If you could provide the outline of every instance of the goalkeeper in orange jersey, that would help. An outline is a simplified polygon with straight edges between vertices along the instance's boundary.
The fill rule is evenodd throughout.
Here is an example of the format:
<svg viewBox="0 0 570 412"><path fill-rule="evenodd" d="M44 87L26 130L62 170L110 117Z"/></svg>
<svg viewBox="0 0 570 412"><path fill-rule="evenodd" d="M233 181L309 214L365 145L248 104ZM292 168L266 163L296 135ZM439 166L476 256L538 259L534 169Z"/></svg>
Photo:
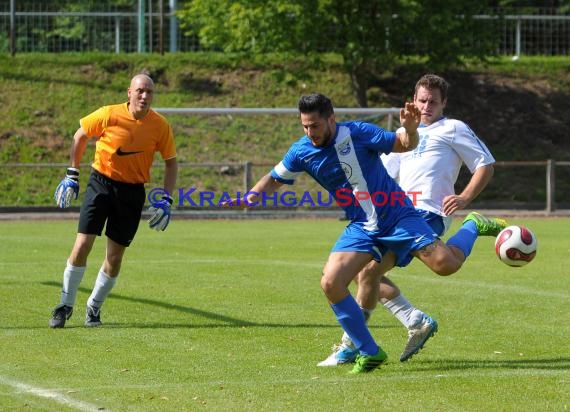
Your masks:
<svg viewBox="0 0 570 412"><path fill-rule="evenodd" d="M154 82L147 74L139 74L133 77L127 91L128 99L126 103L104 106L81 119L79 128L74 135L71 149L70 162L66 175L55 191L55 201L60 208L66 208L78 197L80 164L89 139L96 138L96 149L92 169L81 206L76 240L64 270L60 303L54 309L48 325L52 328L63 328L66 322L72 315L78 289L86 269L87 260L97 236L101 235L104 228L107 239L106 254L97 276L93 290L87 302L85 327L101 326L100 308L116 282L126 248L130 245L138 229L146 197L144 184L148 182L155 153L159 152L165 163L164 193L160 200L152 202L149 227L161 231L165 230L170 220L172 198L170 194L174 190L178 169L172 128L164 117L150 108L154 93Z"/></svg>

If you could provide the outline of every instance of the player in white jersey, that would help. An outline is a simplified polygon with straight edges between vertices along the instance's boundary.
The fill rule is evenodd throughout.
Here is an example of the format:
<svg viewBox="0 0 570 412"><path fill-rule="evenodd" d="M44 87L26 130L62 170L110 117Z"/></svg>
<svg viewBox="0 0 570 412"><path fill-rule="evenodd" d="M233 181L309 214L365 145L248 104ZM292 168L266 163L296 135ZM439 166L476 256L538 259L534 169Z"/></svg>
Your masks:
<svg viewBox="0 0 570 412"><path fill-rule="evenodd" d="M400 185L415 201L415 206L437 234L441 237L450 226L453 212L464 208L481 192L491 179L495 160L486 146L465 123L459 120L447 118L442 114L447 102L448 83L442 78L432 74L423 76L415 85L414 104L422 111L422 121L418 129L419 137L419 144L412 152L384 155L380 156L390 175L398 181ZM383 275L379 288L379 297L384 306L393 313L408 330L408 341L399 361L406 361L419 351L430 337L434 335L438 327L437 322L431 317L414 307L401 293L398 287L388 278ZM377 303L377 295L369 289L378 287L375 279L389 268L383 269L379 263L372 261L359 276L359 285L357 300L368 320ZM356 351L348 336L344 334L340 345L335 346L331 355L318 366L332 366L353 362L356 357ZM460 169L464 163L472 174L470 181L461 193L456 195L454 188ZM477 218L476 214L469 216Z"/></svg>
<svg viewBox="0 0 570 412"><path fill-rule="evenodd" d="M414 207L395 180L388 175L379 157L379 153L403 152L415 149L418 141L417 128L420 122L421 113L413 103L407 103L400 113L400 121L404 130L397 133L386 131L370 123L356 122L336 123L332 101L322 94L313 94L299 98L300 120L306 134L291 146L283 158L270 173L261 178L246 195L245 199L233 199L225 205L242 207L261 203L266 194L273 194L284 184L293 184L297 176L303 172L308 173L328 191L344 209L350 221L333 247L323 270L321 286L339 323L350 338L358 352L352 373L370 372L386 361L387 355L377 344L367 328L363 312L349 291L349 285L373 258L387 267L406 266L414 256L439 275L446 276L457 272L469 254L478 236L498 232L502 227L496 220L483 218L481 222L467 221L445 245ZM378 282L371 290L373 294L378 293Z"/></svg>

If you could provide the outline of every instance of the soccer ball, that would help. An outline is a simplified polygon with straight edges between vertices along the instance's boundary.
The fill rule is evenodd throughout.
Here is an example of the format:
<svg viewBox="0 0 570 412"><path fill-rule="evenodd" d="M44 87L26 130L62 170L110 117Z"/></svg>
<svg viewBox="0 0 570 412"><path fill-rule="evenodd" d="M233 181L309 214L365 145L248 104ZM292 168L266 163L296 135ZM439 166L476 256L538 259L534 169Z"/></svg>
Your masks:
<svg viewBox="0 0 570 412"><path fill-rule="evenodd" d="M537 249L537 240L533 232L524 226L516 225L505 227L498 235L495 242L495 251L500 260L504 263L510 266L517 267L524 266L535 258Z"/></svg>

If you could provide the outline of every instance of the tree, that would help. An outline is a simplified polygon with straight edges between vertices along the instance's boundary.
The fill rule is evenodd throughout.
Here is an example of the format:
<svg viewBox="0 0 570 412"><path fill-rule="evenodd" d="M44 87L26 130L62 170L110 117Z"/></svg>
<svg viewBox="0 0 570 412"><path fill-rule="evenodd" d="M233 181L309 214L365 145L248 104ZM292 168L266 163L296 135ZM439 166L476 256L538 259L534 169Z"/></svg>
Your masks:
<svg viewBox="0 0 570 412"><path fill-rule="evenodd" d="M207 49L220 50L227 52L239 52L258 53L291 51L295 50L304 51L313 51L312 39L305 39L300 29L307 27L316 27L312 23L314 16L308 17L306 11L318 5L318 0L240 0L236 1L228 0L193 0L185 4L178 14L181 28L189 34L198 36L202 47Z"/></svg>
<svg viewBox="0 0 570 412"><path fill-rule="evenodd" d="M202 47L232 52L259 53L293 51L309 54L316 52L336 52L342 55L345 67L351 79L356 99L361 106L366 106L366 93L370 68L378 56L387 54L385 47L386 27L391 21L390 10L380 13L380 1L360 0L349 1L326 0L245 0L238 1L220 0L192 0L179 13L181 25L187 32L198 36Z"/></svg>
<svg viewBox="0 0 570 412"><path fill-rule="evenodd" d="M391 43L392 33L398 28L394 26L397 21L393 16L397 10L403 10L399 1L381 1L359 0L346 1L330 0L329 17L336 33L337 41L331 44L331 49L342 56L345 69L350 77L354 95L359 106L367 107L367 92L370 78L375 66L381 64L388 70L398 52Z"/></svg>
<svg viewBox="0 0 570 412"><path fill-rule="evenodd" d="M488 36L489 28L481 24L476 24L472 18L473 14L482 12L478 3L471 0L433 0L429 2L410 0L191 0L181 9L179 16L182 28L199 38L202 47L229 52L261 53L291 51L306 53L325 52L335 52L342 56L345 69L350 77L356 101L362 107L367 106L367 93L369 81L377 67L383 67L388 70L398 57L413 55L424 56L432 67L447 67L461 63L463 58L472 57L483 59L494 51L492 39L499 38Z"/></svg>
<svg viewBox="0 0 570 412"><path fill-rule="evenodd" d="M467 0L433 0L420 2L409 1L408 16L403 16L402 27L398 34L393 36L393 47L399 51L400 56L412 54L424 57L427 65L435 70L444 70L451 67L463 65L466 58L472 58L484 61L490 56L495 54L500 36L495 31L499 20L489 21L475 20L474 16L481 14L493 14L491 9L482 8L480 3Z"/></svg>

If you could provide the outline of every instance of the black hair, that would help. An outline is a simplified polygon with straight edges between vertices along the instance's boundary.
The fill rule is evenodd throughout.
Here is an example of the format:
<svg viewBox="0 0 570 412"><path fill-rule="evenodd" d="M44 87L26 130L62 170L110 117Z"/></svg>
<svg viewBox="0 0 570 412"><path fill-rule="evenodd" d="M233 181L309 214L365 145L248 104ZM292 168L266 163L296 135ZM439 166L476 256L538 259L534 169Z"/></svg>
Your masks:
<svg viewBox="0 0 570 412"><path fill-rule="evenodd" d="M299 100L298 105L299 112L304 114L318 112L321 117L327 119L334 114L333 106L331 100L326 96L322 94L317 93L313 93L313 94L301 96Z"/></svg>

